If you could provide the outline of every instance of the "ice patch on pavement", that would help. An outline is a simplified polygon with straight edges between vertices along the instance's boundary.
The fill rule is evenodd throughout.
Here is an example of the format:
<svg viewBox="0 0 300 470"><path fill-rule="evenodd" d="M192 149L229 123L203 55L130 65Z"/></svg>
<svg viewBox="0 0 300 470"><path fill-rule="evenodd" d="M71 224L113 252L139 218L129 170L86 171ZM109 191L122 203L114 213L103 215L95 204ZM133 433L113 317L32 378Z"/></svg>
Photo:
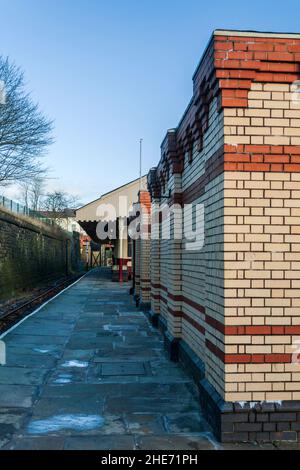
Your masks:
<svg viewBox="0 0 300 470"><path fill-rule="evenodd" d="M53 382L53 383L58 384L66 384L71 383L71 379L65 378L58 378L58 379Z"/></svg>
<svg viewBox="0 0 300 470"><path fill-rule="evenodd" d="M65 430L70 429L78 431L86 431L95 429L95 428L103 426L104 420L101 416L95 415L71 414L66 414L64 415L56 415L52 417L45 419L33 421L28 425L28 433L31 434L46 434L46 433L59 431L65 429Z"/></svg>
<svg viewBox="0 0 300 470"><path fill-rule="evenodd" d="M88 367L88 362L84 361L72 360L68 360L70 361L66 361L63 365L62 363L62 367L69 368L75 367L80 368L84 368Z"/></svg>
<svg viewBox="0 0 300 470"><path fill-rule="evenodd" d="M52 383L59 384L66 384L71 382L72 375L70 374L62 374Z"/></svg>

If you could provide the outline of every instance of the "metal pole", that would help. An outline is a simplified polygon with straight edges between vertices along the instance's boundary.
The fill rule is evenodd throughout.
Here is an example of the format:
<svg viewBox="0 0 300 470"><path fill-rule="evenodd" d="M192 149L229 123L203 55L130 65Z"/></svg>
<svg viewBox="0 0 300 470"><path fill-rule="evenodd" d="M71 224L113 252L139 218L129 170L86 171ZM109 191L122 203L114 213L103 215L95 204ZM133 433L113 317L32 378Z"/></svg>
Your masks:
<svg viewBox="0 0 300 470"><path fill-rule="evenodd" d="M123 248L122 244L123 240L123 220L120 216L119 219L119 282L122 283L123 281Z"/></svg>
<svg viewBox="0 0 300 470"><path fill-rule="evenodd" d="M141 191L142 179L142 152L143 140L141 137L140 142L140 166L139 171L140 183L139 188Z"/></svg>

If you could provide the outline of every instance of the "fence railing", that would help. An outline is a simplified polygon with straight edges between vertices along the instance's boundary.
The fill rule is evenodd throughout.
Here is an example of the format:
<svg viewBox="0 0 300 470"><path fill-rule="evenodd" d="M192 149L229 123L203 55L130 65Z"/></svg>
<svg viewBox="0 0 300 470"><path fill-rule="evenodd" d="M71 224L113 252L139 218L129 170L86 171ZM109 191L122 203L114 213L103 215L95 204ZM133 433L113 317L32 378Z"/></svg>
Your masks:
<svg viewBox="0 0 300 470"><path fill-rule="evenodd" d="M55 221L52 219L48 218L44 216L39 212L31 209L6 197L2 196L0 196L0 208L1 206L9 210L14 213L24 215L38 220L49 225L55 225Z"/></svg>

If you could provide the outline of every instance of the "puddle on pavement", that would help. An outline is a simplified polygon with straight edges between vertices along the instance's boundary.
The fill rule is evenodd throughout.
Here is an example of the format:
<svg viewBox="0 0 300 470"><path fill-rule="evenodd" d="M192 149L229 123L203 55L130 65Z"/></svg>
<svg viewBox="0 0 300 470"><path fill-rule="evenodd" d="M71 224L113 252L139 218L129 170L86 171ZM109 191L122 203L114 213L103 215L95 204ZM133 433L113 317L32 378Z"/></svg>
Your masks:
<svg viewBox="0 0 300 470"><path fill-rule="evenodd" d="M98 415L69 414L68 414L63 415L56 415L52 417L45 419L33 421L28 425L28 434L45 434L62 430L68 430L85 431L92 430L99 427L102 427L104 423L104 419Z"/></svg>
<svg viewBox="0 0 300 470"><path fill-rule="evenodd" d="M62 367L66 368L70 368L74 367L79 368L84 368L88 367L88 362L84 361L74 360L69 360L62 364Z"/></svg>

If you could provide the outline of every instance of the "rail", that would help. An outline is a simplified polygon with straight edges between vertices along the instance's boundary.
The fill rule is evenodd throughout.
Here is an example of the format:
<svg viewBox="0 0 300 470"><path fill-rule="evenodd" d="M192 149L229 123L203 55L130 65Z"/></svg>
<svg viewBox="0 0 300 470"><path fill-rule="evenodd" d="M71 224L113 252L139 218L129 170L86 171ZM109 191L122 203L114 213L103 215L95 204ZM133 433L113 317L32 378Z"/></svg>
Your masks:
<svg viewBox="0 0 300 470"><path fill-rule="evenodd" d="M50 299L67 287L83 276L83 274L73 276L69 277L61 282L55 284L55 285L29 300L14 308L8 310L4 312L0 313L0 334L4 332L11 327L30 314L37 307L42 305L45 301Z"/></svg>

